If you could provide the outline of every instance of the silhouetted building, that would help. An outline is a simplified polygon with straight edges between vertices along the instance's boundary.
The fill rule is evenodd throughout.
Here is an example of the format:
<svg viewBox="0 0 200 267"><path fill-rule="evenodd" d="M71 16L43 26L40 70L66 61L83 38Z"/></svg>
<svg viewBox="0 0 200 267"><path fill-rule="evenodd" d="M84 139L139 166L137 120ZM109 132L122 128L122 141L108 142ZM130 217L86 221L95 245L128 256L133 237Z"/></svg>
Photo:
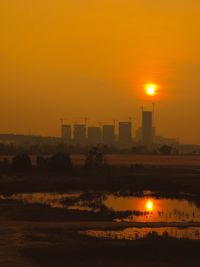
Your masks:
<svg viewBox="0 0 200 267"><path fill-rule="evenodd" d="M147 146L151 146L153 142L153 127L152 122L153 124L152 115L152 111L143 111L142 114L142 141L143 145Z"/></svg>
<svg viewBox="0 0 200 267"><path fill-rule="evenodd" d="M101 143L102 141L102 135L101 128L99 127L88 127L88 144L91 145L96 145Z"/></svg>
<svg viewBox="0 0 200 267"><path fill-rule="evenodd" d="M142 129L140 126L136 131L135 140L137 143L142 143Z"/></svg>
<svg viewBox="0 0 200 267"><path fill-rule="evenodd" d="M72 126L70 125L62 125L61 132L61 136L62 140L66 142L70 142L72 139Z"/></svg>
<svg viewBox="0 0 200 267"><path fill-rule="evenodd" d="M119 122L119 146L123 148L129 148L131 146L132 142L132 123L130 122Z"/></svg>
<svg viewBox="0 0 200 267"><path fill-rule="evenodd" d="M74 138L74 142L80 145L84 145L86 142L86 125L84 124L75 124L74 126L74 130L73 134Z"/></svg>
<svg viewBox="0 0 200 267"><path fill-rule="evenodd" d="M114 125L103 125L103 133L102 140L103 144L110 146L113 146L115 141L115 129Z"/></svg>

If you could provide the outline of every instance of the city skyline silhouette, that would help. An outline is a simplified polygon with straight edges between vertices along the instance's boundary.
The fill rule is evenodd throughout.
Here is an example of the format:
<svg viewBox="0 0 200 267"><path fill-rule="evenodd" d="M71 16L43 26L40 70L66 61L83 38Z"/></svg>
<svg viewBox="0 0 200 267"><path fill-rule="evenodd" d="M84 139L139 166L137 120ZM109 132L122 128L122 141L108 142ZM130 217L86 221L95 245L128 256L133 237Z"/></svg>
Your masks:
<svg viewBox="0 0 200 267"><path fill-rule="evenodd" d="M148 107L152 102L156 102L158 113L157 122L161 136L180 137L181 142L200 144L200 124L196 122L200 110L199 106L200 88L199 70L200 66L200 40L198 35L200 3L195 0L191 2L176 0L161 3L157 0L149 1L130 1L112 0L95 3L90 0L82 1L68 1L60 0L56 2L51 0L36 1L14 0L8 1L2 0L0 4L1 31L0 58L1 56L0 73L1 98L0 103L0 132L27 133L29 128L36 135L60 136L57 122L59 117L79 118L87 115L97 121L105 121L115 118L122 120L131 116L139 117L139 107L143 105ZM153 98L146 95L144 89L147 84L153 84L158 85L158 92Z"/></svg>

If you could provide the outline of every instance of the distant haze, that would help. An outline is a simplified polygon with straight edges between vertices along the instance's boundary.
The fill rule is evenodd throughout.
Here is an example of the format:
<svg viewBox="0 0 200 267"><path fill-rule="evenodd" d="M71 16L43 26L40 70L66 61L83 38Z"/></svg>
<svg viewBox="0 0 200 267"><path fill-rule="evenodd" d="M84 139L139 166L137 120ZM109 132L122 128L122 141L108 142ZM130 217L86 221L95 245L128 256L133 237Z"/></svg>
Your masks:
<svg viewBox="0 0 200 267"><path fill-rule="evenodd" d="M152 102L156 102L156 125L158 134L170 137L180 137L181 142L194 143L200 143L200 100L200 0L170 0L166 1L158 0L56 0L0 0L0 7L0 103L0 132L29 133L47 135L59 135L59 121L61 117L68 118L67 122L81 121L83 117L87 117L93 122L112 122L113 119L126 120L131 117L136 120L136 126L140 125L140 106L150 108ZM154 98L145 96L143 92L144 83L154 82L159 85L159 94Z"/></svg>

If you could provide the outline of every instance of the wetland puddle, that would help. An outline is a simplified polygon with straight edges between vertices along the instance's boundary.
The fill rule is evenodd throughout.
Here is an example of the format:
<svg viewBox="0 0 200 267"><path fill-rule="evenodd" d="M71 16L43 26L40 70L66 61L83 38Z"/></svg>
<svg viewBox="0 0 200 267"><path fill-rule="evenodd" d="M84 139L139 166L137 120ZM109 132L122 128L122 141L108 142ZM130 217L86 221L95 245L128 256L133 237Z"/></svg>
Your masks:
<svg viewBox="0 0 200 267"><path fill-rule="evenodd" d="M138 196L135 194L128 195L114 194L91 192L54 193L31 193L15 194L8 196L0 195L0 200L7 200L9 199L19 201L26 205L31 204L40 204L49 206L53 208L58 208L63 209L74 210L89 211L87 212L114 214L115 221L140 222L200 222L200 207L194 202L190 200L184 199L184 197L177 199L162 197L152 192L147 191Z"/></svg>
<svg viewBox="0 0 200 267"><path fill-rule="evenodd" d="M96 230L80 231L80 234L98 238L108 239L129 240L137 240L149 237L172 237L178 239L200 240L200 228L196 227L180 228L172 227L168 227L146 228L139 228L133 227L131 228L127 228L123 230L103 230L105 231Z"/></svg>
<svg viewBox="0 0 200 267"><path fill-rule="evenodd" d="M20 202L24 205L38 204L53 208L57 208L65 210L83 211L82 217L84 221L84 212L98 213L101 217L120 222L144 223L144 227L131 227L121 230L90 230L80 231L80 234L98 238L115 239L136 240L153 236L172 237L180 239L184 238L194 240L200 240L200 227L193 227L183 228L180 223L188 223L192 222L196 223L200 222L200 207L197 201L193 201L187 196L181 195L177 198L167 197L160 196L162 194L146 191L139 194L134 193L130 194L122 194L118 193L114 194L102 192L81 192L59 193L24 193L9 195L11 196L0 195L0 199L3 203L9 200ZM161 223L178 223L180 226L164 227ZM160 225L153 227L147 223L160 223Z"/></svg>

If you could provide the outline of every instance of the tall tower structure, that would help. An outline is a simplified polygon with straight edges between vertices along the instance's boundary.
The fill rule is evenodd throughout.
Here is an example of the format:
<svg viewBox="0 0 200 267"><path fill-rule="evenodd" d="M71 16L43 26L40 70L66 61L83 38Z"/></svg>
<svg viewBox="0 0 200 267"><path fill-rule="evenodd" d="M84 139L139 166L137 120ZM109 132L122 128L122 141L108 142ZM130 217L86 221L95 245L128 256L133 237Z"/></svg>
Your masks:
<svg viewBox="0 0 200 267"><path fill-rule="evenodd" d="M132 142L132 123L130 122L119 122L119 146L123 148L129 148L131 146Z"/></svg>
<svg viewBox="0 0 200 267"><path fill-rule="evenodd" d="M96 145L101 143L102 141L102 134L101 127L88 127L88 144L91 145Z"/></svg>
<svg viewBox="0 0 200 267"><path fill-rule="evenodd" d="M113 125L103 125L103 127L102 140L103 144L110 146L113 146L115 141L115 126Z"/></svg>
<svg viewBox="0 0 200 267"><path fill-rule="evenodd" d="M74 137L74 142L80 145L84 145L86 142L86 125L84 124L75 124L74 127L73 135Z"/></svg>
<svg viewBox="0 0 200 267"><path fill-rule="evenodd" d="M67 142L71 142L72 138L72 126L70 125L61 125L61 135L62 141Z"/></svg>
<svg viewBox="0 0 200 267"><path fill-rule="evenodd" d="M142 111L142 141L143 145L147 146L151 146L153 142L153 115L152 111Z"/></svg>

